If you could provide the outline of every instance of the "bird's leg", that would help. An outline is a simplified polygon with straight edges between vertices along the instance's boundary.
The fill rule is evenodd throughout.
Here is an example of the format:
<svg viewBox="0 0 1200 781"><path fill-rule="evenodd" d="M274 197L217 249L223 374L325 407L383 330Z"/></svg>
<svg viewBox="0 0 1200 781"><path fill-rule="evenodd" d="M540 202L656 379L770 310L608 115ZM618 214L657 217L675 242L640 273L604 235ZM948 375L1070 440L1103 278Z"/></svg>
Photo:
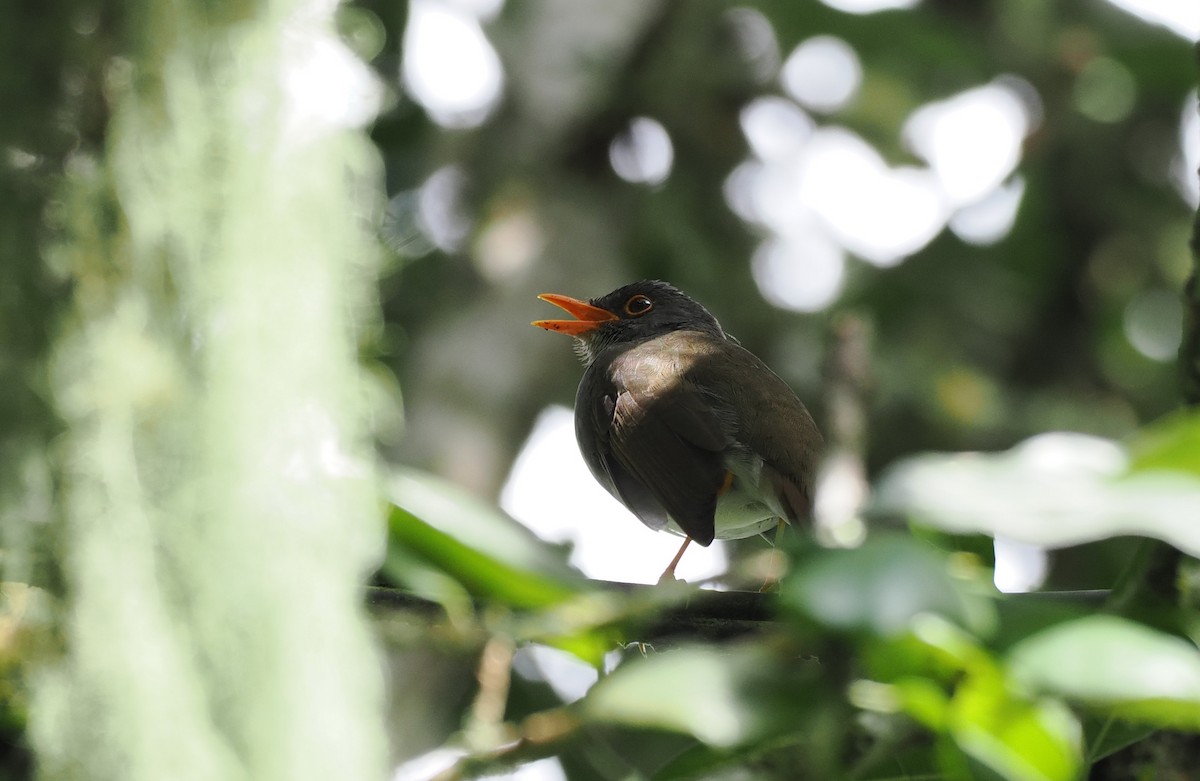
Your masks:
<svg viewBox="0 0 1200 781"><path fill-rule="evenodd" d="M670 582L676 580L674 572L682 557L691 542L691 536L685 538L683 543L674 557L666 569L659 578L658 583Z"/></svg>
<svg viewBox="0 0 1200 781"><path fill-rule="evenodd" d="M660 577L658 583L668 582L676 580L674 572L682 557L692 540L690 536L688 536L666 569ZM718 500L732 488L735 476L732 471L726 471L721 483L717 490L716 499Z"/></svg>

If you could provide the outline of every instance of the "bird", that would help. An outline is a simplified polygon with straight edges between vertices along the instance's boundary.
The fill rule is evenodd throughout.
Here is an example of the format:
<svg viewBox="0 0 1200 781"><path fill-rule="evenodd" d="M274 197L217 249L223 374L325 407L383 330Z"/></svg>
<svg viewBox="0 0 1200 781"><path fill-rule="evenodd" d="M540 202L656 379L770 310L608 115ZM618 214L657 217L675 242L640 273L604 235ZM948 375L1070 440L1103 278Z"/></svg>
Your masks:
<svg viewBox="0 0 1200 781"><path fill-rule="evenodd" d="M676 567L692 541L706 547L715 539L739 539L763 533L784 523L801 524L810 517L815 476L824 439L808 410L788 384L726 332L707 308L667 282L644 279L587 301L558 294L542 294L537 297L564 310L576 319L535 320L533 326L574 337L585 369L575 399L574 422L579 449L594 478L648 527L685 537L659 582L674 580Z"/></svg>

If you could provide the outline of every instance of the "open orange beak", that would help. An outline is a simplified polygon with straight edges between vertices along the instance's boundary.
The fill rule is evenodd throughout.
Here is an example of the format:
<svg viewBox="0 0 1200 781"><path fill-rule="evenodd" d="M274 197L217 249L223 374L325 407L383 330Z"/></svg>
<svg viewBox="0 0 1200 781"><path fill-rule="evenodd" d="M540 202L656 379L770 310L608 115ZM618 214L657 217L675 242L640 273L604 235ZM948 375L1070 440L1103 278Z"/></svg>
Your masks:
<svg viewBox="0 0 1200 781"><path fill-rule="evenodd" d="M533 320L532 325L548 330L573 336L583 336L606 322L618 320L618 316L606 310L567 296L555 294L540 294L538 298L561 308L578 319L574 320Z"/></svg>

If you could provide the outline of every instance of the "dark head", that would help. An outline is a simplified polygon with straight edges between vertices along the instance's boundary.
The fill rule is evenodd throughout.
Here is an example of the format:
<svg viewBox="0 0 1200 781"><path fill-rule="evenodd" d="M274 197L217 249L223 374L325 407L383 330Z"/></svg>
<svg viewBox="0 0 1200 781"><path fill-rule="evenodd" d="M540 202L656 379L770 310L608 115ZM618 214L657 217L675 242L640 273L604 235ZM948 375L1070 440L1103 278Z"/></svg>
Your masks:
<svg viewBox="0 0 1200 781"><path fill-rule="evenodd" d="M634 344L672 331L691 330L705 332L721 338L726 337L716 319L700 304L669 284L661 281L649 280L627 285L605 295L586 302L558 294L544 294L538 297L559 307L575 316L578 320L541 320L532 322L535 326L573 336L580 340L582 358L589 363L606 348L615 345Z"/></svg>

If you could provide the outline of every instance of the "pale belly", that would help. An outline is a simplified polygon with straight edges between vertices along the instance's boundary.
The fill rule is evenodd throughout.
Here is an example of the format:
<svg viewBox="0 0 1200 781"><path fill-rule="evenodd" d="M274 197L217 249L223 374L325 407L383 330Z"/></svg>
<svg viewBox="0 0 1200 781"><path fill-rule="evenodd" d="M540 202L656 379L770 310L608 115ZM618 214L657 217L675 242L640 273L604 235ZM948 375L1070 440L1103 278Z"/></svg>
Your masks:
<svg viewBox="0 0 1200 781"><path fill-rule="evenodd" d="M715 539L739 539L754 536L777 527L781 520L781 513L766 506L761 497L739 489L735 484L734 488L721 497L718 501L715 518ZM679 536L687 536L674 520L670 520L667 527L668 531Z"/></svg>

